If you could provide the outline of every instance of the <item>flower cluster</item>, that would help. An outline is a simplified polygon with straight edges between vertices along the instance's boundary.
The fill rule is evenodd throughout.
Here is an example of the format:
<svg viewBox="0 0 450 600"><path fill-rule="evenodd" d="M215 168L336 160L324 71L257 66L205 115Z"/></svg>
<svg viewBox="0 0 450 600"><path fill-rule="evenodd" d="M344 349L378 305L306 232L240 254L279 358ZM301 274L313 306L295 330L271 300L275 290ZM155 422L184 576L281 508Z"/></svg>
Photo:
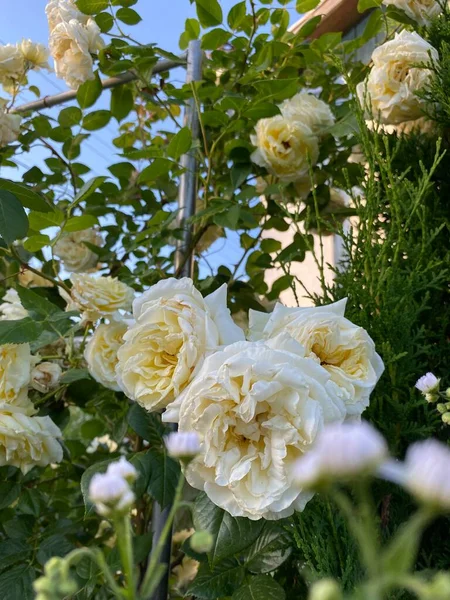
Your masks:
<svg viewBox="0 0 450 600"><path fill-rule="evenodd" d="M39 43L35 43L28 39L24 39L19 43L14 45L12 44L0 45L0 82L5 90L9 92L15 92L19 86L26 83L26 75L29 70L38 70L42 68L49 69L48 61L49 53L46 47Z"/></svg>
<svg viewBox="0 0 450 600"><path fill-rule="evenodd" d="M360 104L368 110L368 116L385 124L395 125L422 117L426 101L418 96L417 92L424 90L431 80L433 73L430 63L437 63L439 59L437 50L433 47L417 33L404 30L394 36L395 38L376 48L372 55L372 68L366 80L356 86Z"/></svg>
<svg viewBox="0 0 450 600"><path fill-rule="evenodd" d="M88 229L80 231L65 233L58 239L53 248L53 252L56 257L60 258L64 267L67 271L76 273L89 271L97 266L98 260L97 254L89 248L87 244L94 246L101 247L103 243L102 237L98 231L94 229Z"/></svg>
<svg viewBox="0 0 450 600"><path fill-rule="evenodd" d="M427 402L431 404L435 404L437 410L440 414L443 422L448 425L450 424L450 388L441 391L441 380L432 373L428 372L417 380L415 386L422 394ZM441 403L437 401L441 399Z"/></svg>
<svg viewBox="0 0 450 600"><path fill-rule="evenodd" d="M98 53L105 45L100 35L100 29L94 19L80 12L72 0L50 0L46 7L46 11L50 33L49 48L55 63L55 72L58 77L64 79L71 88L76 89L84 82L94 78L92 56Z"/></svg>
<svg viewBox="0 0 450 600"><path fill-rule="evenodd" d="M95 505L97 512L101 515L107 517L127 513L130 509L134 502L135 498L134 494L130 486L136 479L138 475L136 469L123 457L117 462L111 463L108 467L106 473L98 473L93 476L90 482L89 489L89 498Z"/></svg>
<svg viewBox="0 0 450 600"><path fill-rule="evenodd" d="M328 105L311 94L302 92L290 99L283 102L280 106L280 114L273 117L258 120L255 130L255 134L251 136L251 142L257 148L251 156L252 161L285 182L298 182L309 178L309 167L317 162L319 151L319 141L327 132L334 123L334 117Z"/></svg>

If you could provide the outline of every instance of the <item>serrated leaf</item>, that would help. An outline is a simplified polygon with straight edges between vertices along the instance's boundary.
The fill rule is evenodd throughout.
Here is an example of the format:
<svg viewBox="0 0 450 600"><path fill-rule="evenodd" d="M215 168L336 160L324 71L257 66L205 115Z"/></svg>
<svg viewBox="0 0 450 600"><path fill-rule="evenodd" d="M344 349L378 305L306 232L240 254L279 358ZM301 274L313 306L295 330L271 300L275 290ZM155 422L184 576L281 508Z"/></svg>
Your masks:
<svg viewBox="0 0 450 600"><path fill-rule="evenodd" d="M232 595L235 590L240 586L244 578L245 573L243 568L236 559L228 559L211 568L205 563L200 566L198 573L193 581L190 585L187 591L187 595L191 595L203 600L214 600Z"/></svg>
<svg viewBox="0 0 450 600"><path fill-rule="evenodd" d="M202 493L195 500L193 512L194 527L199 530L206 530L210 532L214 539L214 544L212 549L208 556L211 564L214 565L225 559L237 554L241 552L254 543L260 534L264 526L264 522L260 521L254 521L244 518L235 518L225 511L221 509L211 502L206 495Z"/></svg>
<svg viewBox="0 0 450 600"><path fill-rule="evenodd" d="M119 20L128 25L135 25L141 21L142 19L138 13L134 10L130 8L121 8L117 11L116 16Z"/></svg>
<svg viewBox="0 0 450 600"><path fill-rule="evenodd" d="M131 428L141 437L145 440L150 442L152 447L155 448L162 447L163 443L163 437L165 430L164 426L155 413L150 413L144 409L137 403L133 403L128 413L127 420Z"/></svg>
<svg viewBox="0 0 450 600"><path fill-rule="evenodd" d="M58 116L58 121L61 126L67 128L77 124L81 121L82 117L82 111L77 106L73 106L62 109Z"/></svg>
<svg viewBox="0 0 450 600"><path fill-rule="evenodd" d="M223 19L223 15L221 7L217 0L195 0L198 18L202 26L207 28L221 24Z"/></svg>
<svg viewBox="0 0 450 600"><path fill-rule="evenodd" d="M89 131L94 131L106 126L109 122L111 118L111 113L107 110L98 110L90 113L85 116L82 124L83 128Z"/></svg>
<svg viewBox="0 0 450 600"><path fill-rule="evenodd" d="M48 212L52 210L52 208L42 196L27 186L18 182L14 182L4 179L0 179L0 188L8 191L15 195L24 207L43 212Z"/></svg>
<svg viewBox="0 0 450 600"><path fill-rule="evenodd" d="M67 313L63 311L57 306L36 292L31 289L20 286L17 286L17 291L21 302L24 308L32 315L35 320L46 320L51 316L52 318L59 313L65 317Z"/></svg>
<svg viewBox="0 0 450 600"><path fill-rule="evenodd" d="M31 342L37 339L42 331L42 326L29 317L23 319L8 321L9 320L0 321L0 345L10 343L20 344L23 343Z"/></svg>
<svg viewBox="0 0 450 600"><path fill-rule="evenodd" d="M206 50L214 50L226 44L230 38L232 34L221 28L215 28L209 32L204 35L201 42L201 47Z"/></svg>
<svg viewBox="0 0 450 600"><path fill-rule="evenodd" d="M111 102L110 109L112 114L119 122L127 116L134 107L134 96L131 88L126 85L122 85L113 89L111 96Z"/></svg>
<svg viewBox="0 0 450 600"><path fill-rule="evenodd" d="M163 509L173 501L180 473L180 468L179 464L164 452L149 450L148 453L151 471L148 486L148 491Z"/></svg>
<svg viewBox="0 0 450 600"><path fill-rule="evenodd" d="M233 6L230 10L227 17L227 22L231 29L237 29L244 20L246 16L246 0L238 3Z"/></svg>
<svg viewBox="0 0 450 600"><path fill-rule="evenodd" d="M54 211L46 212L32 211L29 215L29 223L32 230L36 231L40 231L49 227L60 226L64 219L64 213L61 211Z"/></svg>
<svg viewBox="0 0 450 600"><path fill-rule="evenodd" d="M247 549L245 557L245 565L246 569L253 573L268 573L279 567L288 557L291 551L289 534L277 524L273 522L266 522L263 530L254 543Z"/></svg>
<svg viewBox="0 0 450 600"><path fill-rule="evenodd" d="M64 227L64 232L74 232L83 230L88 229L98 224L98 220L95 216L91 215L83 215L70 218L66 223Z"/></svg>
<svg viewBox="0 0 450 600"><path fill-rule="evenodd" d="M176 160L177 160L190 149L192 141L192 135L190 129L187 127L183 127L171 140L167 148L167 155Z"/></svg>
<svg viewBox="0 0 450 600"><path fill-rule="evenodd" d="M77 194L74 199L70 206L71 210L72 209L81 202L87 199L107 178L103 176L98 176L88 180L82 187Z"/></svg>
<svg viewBox="0 0 450 600"><path fill-rule="evenodd" d="M32 586L32 584L36 576L35 569L26 564L21 564L6 570L0 575L0 599L5 600L32 600L35 596Z"/></svg>
<svg viewBox="0 0 450 600"><path fill-rule="evenodd" d="M382 0L359 0L358 2L357 9L359 13L362 13L371 8L373 8L381 6L382 2Z"/></svg>
<svg viewBox="0 0 450 600"><path fill-rule="evenodd" d="M60 379L60 382L64 384L69 384L80 380L87 379L91 379L89 372L85 369L70 369L64 373Z"/></svg>
<svg viewBox="0 0 450 600"><path fill-rule="evenodd" d="M7 245L11 245L13 242L26 236L29 227L28 218L21 203L14 194L4 189L0 189L0 235Z"/></svg>
<svg viewBox="0 0 450 600"><path fill-rule="evenodd" d="M19 496L21 490L21 486L17 483L9 481L4 482L0 483L0 511L7 507L15 501Z"/></svg>
<svg viewBox="0 0 450 600"><path fill-rule="evenodd" d="M100 96L103 90L100 78L99 77L97 72L93 79L85 82L78 88L77 93L77 99L78 103L81 108L88 108L93 105Z"/></svg>
<svg viewBox="0 0 450 600"><path fill-rule="evenodd" d="M114 24L114 18L110 13L106 12L101 12L95 16L95 20L100 29L102 33L106 33L111 30Z"/></svg>
<svg viewBox="0 0 450 600"><path fill-rule="evenodd" d="M304 14L312 10L318 6L320 2L320 0L297 0L296 4L296 8L297 12Z"/></svg>
<svg viewBox="0 0 450 600"><path fill-rule="evenodd" d="M23 244L24 249L30 252L36 252L40 250L44 247L50 244L50 240L49 236L42 234L38 234L40 235L35 235L28 237Z"/></svg>
<svg viewBox="0 0 450 600"><path fill-rule="evenodd" d="M76 3L80 11L86 14L90 15L95 14L107 9L109 5L109 0L76 0Z"/></svg>
<svg viewBox="0 0 450 600"><path fill-rule="evenodd" d="M140 173L138 180L139 183L149 183L155 181L159 177L168 173L174 164L171 160L163 158L156 158L153 162Z"/></svg>
<svg viewBox="0 0 450 600"><path fill-rule="evenodd" d="M285 600L286 596L284 589L271 577L267 575L263 575L252 578L248 584L241 587L234 593L231 600Z"/></svg>

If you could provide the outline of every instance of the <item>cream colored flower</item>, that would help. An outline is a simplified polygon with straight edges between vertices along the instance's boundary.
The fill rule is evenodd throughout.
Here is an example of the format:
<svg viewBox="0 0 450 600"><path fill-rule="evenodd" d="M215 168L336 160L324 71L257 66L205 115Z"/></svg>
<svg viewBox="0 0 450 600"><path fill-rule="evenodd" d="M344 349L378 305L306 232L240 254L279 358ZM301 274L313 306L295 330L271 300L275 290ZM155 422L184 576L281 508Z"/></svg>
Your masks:
<svg viewBox="0 0 450 600"><path fill-rule="evenodd" d="M100 34L100 29L94 20L90 18L85 24L75 19L60 22L51 30L49 45L51 54L55 62L55 73L57 77L64 79L71 88L76 89L84 82L94 78L92 55L97 53L105 46Z"/></svg>
<svg viewBox="0 0 450 600"><path fill-rule="evenodd" d="M58 24L72 20L76 20L83 24L84 24L88 21L89 17L80 11L76 6L74 0L49 0L45 9L49 26L50 34Z"/></svg>
<svg viewBox="0 0 450 600"><path fill-rule="evenodd" d="M63 457L63 451L56 438L62 437L61 431L48 416L42 417L31 417L24 414L17 407L3 407L0 411L0 466L17 466L25 474L35 466L46 466L52 463L59 463Z"/></svg>
<svg viewBox="0 0 450 600"><path fill-rule="evenodd" d="M8 85L13 80L17 80L22 78L24 74L24 63L22 55L17 46L10 44L0 45L0 82Z"/></svg>
<svg viewBox="0 0 450 600"><path fill-rule="evenodd" d="M115 370L118 360L117 353L123 342L123 336L127 329L127 324L122 322L113 322L109 324L102 324L97 327L93 335L87 344L84 355L89 371L94 379L106 387L116 391L120 391Z"/></svg>
<svg viewBox="0 0 450 600"><path fill-rule="evenodd" d="M398 9L402 10L409 18L417 22L419 25L426 26L430 24L432 19L442 13L443 9L440 3L435 0L383 0L383 4L387 6L391 5Z"/></svg>
<svg viewBox="0 0 450 600"><path fill-rule="evenodd" d="M49 56L49 50L42 44L33 42L29 39L23 39L17 46L17 47L25 62L25 68L34 69L38 70L39 68L50 69L48 62Z"/></svg>
<svg viewBox="0 0 450 600"><path fill-rule="evenodd" d="M38 360L31 353L29 344L4 344L0 346L0 408L3 409L7 406L18 407L24 412L31 415L34 411L34 406L28 398L28 386L31 380L31 375L32 369Z"/></svg>
<svg viewBox="0 0 450 600"><path fill-rule="evenodd" d="M213 502L234 516L244 516L254 520L262 518L277 519L290 515L295 510L302 510L313 494L301 490L293 481L293 470L298 458L307 452L325 423L342 422L345 416L345 406L336 394L338 390L326 370L310 358L304 358L304 349L288 335L284 334L278 338L267 342L237 342L206 358L202 367L186 390L167 408L162 418L167 422L178 422L179 432L196 432L201 440L201 453L186 467L186 478L190 485L205 492Z"/></svg>
<svg viewBox="0 0 450 600"><path fill-rule="evenodd" d="M0 148L8 144L17 140L20 134L21 117L19 115L7 113L5 107L7 103L4 99L0 99Z"/></svg>
<svg viewBox="0 0 450 600"><path fill-rule="evenodd" d="M82 313L84 320L91 321L95 321L103 317L113 317L117 315L119 310L130 311L134 296L134 290L114 277L106 276L99 277L87 274L72 274L71 279L72 285L70 299L64 292L64 296L68 301L67 310L78 310Z"/></svg>
<svg viewBox="0 0 450 600"><path fill-rule="evenodd" d="M251 154L251 160L256 164L265 168L272 174L276 176L282 181L288 182L302 179L309 173L309 163L313 165L317 162L318 154L318 140L311 130L305 123L289 119L281 115L259 120L256 125L255 134L251 136L251 143L258 148Z"/></svg>
<svg viewBox="0 0 450 600"><path fill-rule="evenodd" d="M61 259L65 269L70 272L75 272L75 273L88 271L96 267L99 259L97 254L88 248L85 242L100 247L104 244L102 237L98 231L94 229L87 229L85 230L63 234L53 247L53 251L54 255Z"/></svg>
<svg viewBox="0 0 450 600"><path fill-rule="evenodd" d="M172 537L172 542L175 544L181 545L182 544L190 537L195 533L195 529L193 528L189 528L191 529L185 529L175 532Z"/></svg>
<svg viewBox="0 0 450 600"><path fill-rule="evenodd" d="M200 563L194 559L188 556L184 556L181 563L173 568L172 571L176 577L175 588L178 589L182 589L186 587L196 577Z"/></svg>
<svg viewBox="0 0 450 600"><path fill-rule="evenodd" d="M28 316L28 312L22 305L17 291L13 288L9 288L6 292L2 299L3 301L0 305L0 320L19 320L24 318Z"/></svg>
<svg viewBox="0 0 450 600"><path fill-rule="evenodd" d="M47 279L27 269L19 273L18 278L19 283L24 287L32 288L37 287L53 287L53 283Z"/></svg>
<svg viewBox="0 0 450 600"><path fill-rule="evenodd" d="M418 97L416 93L428 85L433 76L433 70L419 66L425 64L430 64L430 57L435 64L439 59L437 50L415 32L403 31L392 40L376 48L372 55L373 66L365 82L358 84L357 91L360 102L364 107L368 103L370 110L370 116L384 124L396 124L422 117L425 105L425 100Z"/></svg>
<svg viewBox="0 0 450 600"><path fill-rule="evenodd" d="M345 404L348 415L359 416L369 404L370 395L384 370L383 362L376 352L374 343L366 331L344 317L346 299L330 305L311 308L290 308L277 304L272 314L250 311L250 330L252 339L268 339L286 331L304 347L307 355L323 366L340 389L338 393Z"/></svg>
<svg viewBox="0 0 450 600"><path fill-rule="evenodd" d="M319 137L323 136L335 123L335 118L328 104L309 93L301 92L291 98L284 101L280 106L281 113L286 120L291 121L297 121L304 124L309 127L313 134Z"/></svg>
<svg viewBox="0 0 450 600"><path fill-rule="evenodd" d="M231 343L245 337L241 329L234 324L226 305L226 285L204 299L188 278L177 280L171 278L161 281L134 301L133 312L136 323L124 335L125 342L118 351L117 375L119 384L127 396L138 402L148 410L157 410L163 408L177 397L190 381L195 368L199 366L207 353L214 351L222 344Z"/></svg>
<svg viewBox="0 0 450 600"><path fill-rule="evenodd" d="M62 374L62 369L57 363L44 361L35 366L31 373L31 387L37 391L45 394L57 386Z"/></svg>

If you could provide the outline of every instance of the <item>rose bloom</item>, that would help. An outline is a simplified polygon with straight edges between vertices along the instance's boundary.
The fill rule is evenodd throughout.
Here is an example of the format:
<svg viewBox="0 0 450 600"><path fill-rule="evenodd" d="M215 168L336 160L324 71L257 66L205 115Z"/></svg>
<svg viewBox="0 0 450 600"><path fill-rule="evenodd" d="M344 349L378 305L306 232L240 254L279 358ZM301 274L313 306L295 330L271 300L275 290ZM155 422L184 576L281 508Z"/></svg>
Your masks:
<svg viewBox="0 0 450 600"><path fill-rule="evenodd" d="M98 326L88 343L85 350L84 357L87 363L89 371L93 378L104 386L115 391L120 391L115 370L118 360L117 353L123 342L123 336L128 327L126 323L122 322L113 322L109 324L102 324Z"/></svg>
<svg viewBox="0 0 450 600"><path fill-rule="evenodd" d="M11 80L20 79L24 73L24 65L23 58L17 46L9 44L4 45L0 45L0 82L9 84Z"/></svg>
<svg viewBox="0 0 450 600"><path fill-rule="evenodd" d="M326 422L343 422L346 408L336 393L337 389L326 370L313 360L303 357L304 349L288 335L266 342L237 342L206 358L202 367L186 390L168 407L162 418L166 422L177 422L180 432L197 432L201 441L201 453L190 462L186 469L186 478L190 485L205 492L214 503L236 517L243 516L255 520L262 518L277 519L288 516L296 510L302 510L312 495L294 484L293 478L296 461L307 451Z"/></svg>
<svg viewBox="0 0 450 600"><path fill-rule="evenodd" d="M134 301L133 312L136 322L124 335L125 342L119 350L117 372L119 384L126 395L136 401L148 410L157 410L165 407L184 389L190 380L194 370L202 361L206 354L216 350L218 346L244 339L244 332L233 322L226 304L226 285L223 286L205 298L196 290L191 279L185 278L178 280L172 278L161 281Z"/></svg>
<svg viewBox="0 0 450 600"><path fill-rule="evenodd" d="M21 286L30 288L39 287L53 287L53 283L47 279L27 269L18 274L18 280Z"/></svg>
<svg viewBox="0 0 450 600"><path fill-rule="evenodd" d="M51 463L56 463L62 461L63 453L61 446L57 441L62 435L60 430L48 416L42 417L31 417L24 414L16 407L1 408L0 412L0 466L17 466L25 474L35 466L46 466Z"/></svg>
<svg viewBox="0 0 450 600"><path fill-rule="evenodd" d="M1 312L0 320L19 320L24 318L28 316L28 312L21 303L20 298L17 291L13 288L9 288L6 292L2 299L3 301L0 305L0 314Z"/></svg>
<svg viewBox="0 0 450 600"><path fill-rule="evenodd" d="M89 17L80 11L73 0L49 0L46 6L45 11L47 16L50 32L60 23L72 20L76 20L81 23L85 23L88 21Z"/></svg>
<svg viewBox="0 0 450 600"><path fill-rule="evenodd" d="M430 63L430 56L435 63L439 60L438 51L416 33L404 30L393 39L375 49L372 55L373 66L365 82L359 83L357 87L358 96L362 105L369 104L371 115L374 119L380 119L381 123L394 125L422 117L425 101L415 94L426 87L433 76L432 70L415 66L419 64Z"/></svg>
<svg viewBox="0 0 450 600"><path fill-rule="evenodd" d="M62 295L68 302L67 310L79 310L86 321L95 321L103 317L113 317L117 315L119 310L130 311L134 296L134 290L114 277L106 276L99 277L87 274L72 274L71 279L72 285L70 297L64 292Z"/></svg>
<svg viewBox="0 0 450 600"><path fill-rule="evenodd" d="M432 19L443 12L442 6L435 0L383 0L383 4L387 6L391 5L398 9L402 10L410 18L418 23L419 25L426 26L430 24Z"/></svg>
<svg viewBox="0 0 450 600"><path fill-rule="evenodd" d="M50 34L49 48L55 63L55 72L56 76L65 80L69 87L76 89L84 82L94 78L92 54L95 54L105 46L100 34L100 30L94 19L89 19L85 25L73 19L67 22L63 21L56 25Z"/></svg>
<svg viewBox="0 0 450 600"><path fill-rule="evenodd" d="M23 58L29 65L29 68L36 69L44 68L49 70L50 68L48 63L49 55L48 49L42 44L33 42L29 39L23 39L17 46L17 47Z"/></svg>
<svg viewBox="0 0 450 600"><path fill-rule="evenodd" d="M57 363L44 361L35 366L31 373L31 387L37 391L43 393L47 393L58 385L60 379L62 374L62 369Z"/></svg>
<svg viewBox="0 0 450 600"><path fill-rule="evenodd" d="M31 380L31 372L38 359L32 356L29 344L4 344L0 346L0 406L3 410L7 406L11 406L20 407L22 411L31 414L35 412L34 407L28 397L28 386Z"/></svg>
<svg viewBox="0 0 450 600"><path fill-rule="evenodd" d="M374 343L366 331L362 328L355 325L344 316L346 299L326 306L310 308L288 308L278 303L271 314L250 310L250 339L271 338L283 332L287 332L305 348L306 355L322 365L339 388L339 395L345 403L348 415L359 416L369 404L370 395L384 370L383 362L376 352Z"/></svg>
<svg viewBox="0 0 450 600"><path fill-rule="evenodd" d="M3 147L8 144L17 140L20 134L21 117L19 115L7 113L5 109L6 104L5 100L0 99L0 147Z"/></svg>
<svg viewBox="0 0 450 600"><path fill-rule="evenodd" d="M311 130L305 123L287 118L281 115L259 120L256 125L255 134L251 136L251 143L258 148L251 154L251 160L256 164L265 168L272 174L278 177L281 181L290 182L304 178L309 173L309 163L315 164L318 157L318 140Z"/></svg>
<svg viewBox="0 0 450 600"><path fill-rule="evenodd" d="M284 101L280 106L281 114L289 121L297 121L308 126L314 135L322 136L335 124L335 118L328 104L309 93L301 92L291 98Z"/></svg>
<svg viewBox="0 0 450 600"><path fill-rule="evenodd" d="M55 244L53 249L54 255L61 259L65 269L70 272L84 272L92 269L96 267L99 259L97 254L90 250L84 242L100 247L104 244L102 237L98 231L94 229L87 229L71 233L63 234L59 240Z"/></svg>

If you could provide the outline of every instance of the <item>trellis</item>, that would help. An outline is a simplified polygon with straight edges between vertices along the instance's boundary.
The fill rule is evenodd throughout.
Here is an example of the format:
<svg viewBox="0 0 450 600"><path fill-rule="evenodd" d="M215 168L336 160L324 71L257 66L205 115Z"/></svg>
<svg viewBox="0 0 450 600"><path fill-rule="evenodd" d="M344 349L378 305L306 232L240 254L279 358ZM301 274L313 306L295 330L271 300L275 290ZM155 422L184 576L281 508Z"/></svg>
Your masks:
<svg viewBox="0 0 450 600"><path fill-rule="evenodd" d="M182 237L177 242L175 258L175 271L179 277L190 277L193 271L192 232L191 217L195 215L197 192L196 186L197 178L197 161L194 148L181 157L180 161L183 171L180 176L178 202L177 225L182 231ZM202 52L199 40L189 41L187 52L179 57L179 60L160 60L153 68L151 75L168 71L181 66L186 69L186 83L190 84L202 79ZM66 103L76 98L76 91L73 90L42 98L19 106L13 109L13 113L25 113L49 108ZM167 564L167 568L151 600L167 600L168 592L168 580L170 568L171 546L171 535L169 534L159 560L160 563ZM156 549L157 543L166 522L171 507L162 508L156 501L153 508L152 523L153 542L152 547ZM192 140L197 140L199 133L199 117L194 98L190 98L186 104L184 116L184 125L191 130ZM103 90L114 88L138 79L137 75L132 72L127 72L101 81Z"/></svg>

